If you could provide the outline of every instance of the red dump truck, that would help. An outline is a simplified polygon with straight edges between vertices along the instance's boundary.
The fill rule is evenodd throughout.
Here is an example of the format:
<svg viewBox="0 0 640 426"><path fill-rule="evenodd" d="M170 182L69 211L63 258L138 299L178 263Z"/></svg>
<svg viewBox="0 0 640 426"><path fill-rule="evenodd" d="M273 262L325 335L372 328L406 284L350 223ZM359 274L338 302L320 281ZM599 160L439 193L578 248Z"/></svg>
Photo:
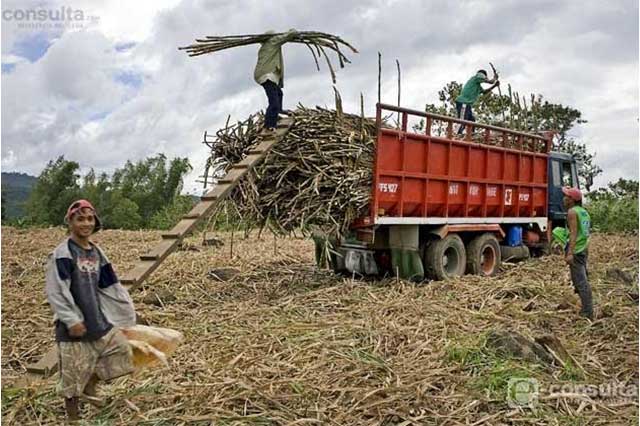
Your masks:
<svg viewBox="0 0 640 426"><path fill-rule="evenodd" d="M576 161L568 154L551 152L551 133L536 135L383 104L377 104L377 135L372 190L368 215L353 222L351 236L335 243L336 254L331 259L334 270L365 275L386 272L407 279L447 279L467 273L491 275L499 270L502 258L516 259L542 253L549 247L551 228L564 224L566 217L562 204L562 185L578 186ZM397 128L382 127L382 116L390 113L399 118ZM419 131L408 124L422 119ZM463 136L456 136L459 126L464 126Z"/></svg>

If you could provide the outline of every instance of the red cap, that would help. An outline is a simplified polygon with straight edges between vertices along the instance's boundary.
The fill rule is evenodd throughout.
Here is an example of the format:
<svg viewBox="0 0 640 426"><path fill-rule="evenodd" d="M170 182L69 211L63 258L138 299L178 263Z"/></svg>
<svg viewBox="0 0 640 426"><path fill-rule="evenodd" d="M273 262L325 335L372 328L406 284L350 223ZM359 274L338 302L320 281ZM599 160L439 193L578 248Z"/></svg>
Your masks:
<svg viewBox="0 0 640 426"><path fill-rule="evenodd" d="M563 187L562 190L563 194L572 199L575 201L581 201L582 199L582 193L578 188L572 187Z"/></svg>
<svg viewBox="0 0 640 426"><path fill-rule="evenodd" d="M92 204L87 200L81 199L72 203L69 207L65 216L65 222L68 223L71 217L82 209L87 208L93 211L95 219L95 228L94 232L101 228L101 223L99 219L96 211Z"/></svg>

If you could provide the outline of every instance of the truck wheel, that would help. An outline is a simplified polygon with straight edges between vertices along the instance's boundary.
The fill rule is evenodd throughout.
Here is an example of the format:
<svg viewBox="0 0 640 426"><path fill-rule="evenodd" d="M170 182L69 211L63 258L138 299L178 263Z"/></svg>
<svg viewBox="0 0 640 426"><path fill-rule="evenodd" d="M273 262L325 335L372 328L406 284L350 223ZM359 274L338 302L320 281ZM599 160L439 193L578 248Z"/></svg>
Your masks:
<svg viewBox="0 0 640 426"><path fill-rule="evenodd" d="M501 250L497 239L493 234L485 233L475 238L468 244L467 251L467 272L471 274L489 276L496 274L499 270L501 262Z"/></svg>
<svg viewBox="0 0 640 426"><path fill-rule="evenodd" d="M426 270L431 278L438 280L447 280L464 274L465 270L466 258L465 247L460 237L455 234L449 234L443 239L431 242L427 247L424 261Z"/></svg>

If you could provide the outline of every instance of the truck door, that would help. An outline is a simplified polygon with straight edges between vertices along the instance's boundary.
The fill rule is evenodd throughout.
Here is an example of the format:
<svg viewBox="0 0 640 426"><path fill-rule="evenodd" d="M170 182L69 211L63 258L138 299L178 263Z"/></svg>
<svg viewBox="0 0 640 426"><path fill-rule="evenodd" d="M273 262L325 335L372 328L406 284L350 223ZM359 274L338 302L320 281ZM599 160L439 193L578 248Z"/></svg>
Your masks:
<svg viewBox="0 0 640 426"><path fill-rule="evenodd" d="M562 187L566 186L579 187L576 164L575 160L570 156L566 154L557 154L551 153L551 157L549 161L549 217L553 222L553 226L563 226L566 219L566 212L563 205L563 200Z"/></svg>

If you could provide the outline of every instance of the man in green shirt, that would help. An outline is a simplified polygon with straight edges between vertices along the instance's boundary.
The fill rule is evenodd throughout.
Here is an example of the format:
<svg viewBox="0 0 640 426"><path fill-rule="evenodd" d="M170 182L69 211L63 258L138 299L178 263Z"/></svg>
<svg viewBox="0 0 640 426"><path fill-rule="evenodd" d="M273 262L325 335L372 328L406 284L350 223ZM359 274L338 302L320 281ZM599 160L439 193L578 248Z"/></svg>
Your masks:
<svg viewBox="0 0 640 426"><path fill-rule="evenodd" d="M456 99L457 118L475 122L475 118L472 112L472 105L476 102L480 95L489 92L499 85L499 82L495 76L493 79L488 79L486 70L481 69L472 77L464 85L460 94ZM465 126L461 124L458 130L458 135L462 135ZM486 90L482 88L482 83L494 84Z"/></svg>
<svg viewBox="0 0 640 426"><path fill-rule="evenodd" d="M296 29L291 29L286 33L275 36L274 31L269 31L265 34L274 34L266 42L262 43L258 53L258 58L254 73L254 80L265 89L268 100L268 106L265 113L265 121L264 126L267 130L274 131L276 127L278 118L278 114L282 113L282 107L284 72L284 65L281 46L285 43L292 40L297 34Z"/></svg>
<svg viewBox="0 0 640 426"><path fill-rule="evenodd" d="M588 271L587 267L588 255L588 248L590 229L590 217L588 213L582 206L582 193L578 188L564 187L562 191L564 195L563 201L567 214L567 225L569 238L565 250L565 260L570 268L572 282L576 293L580 296L582 307L580 314L583 316L593 320L593 315L592 292L588 280Z"/></svg>

